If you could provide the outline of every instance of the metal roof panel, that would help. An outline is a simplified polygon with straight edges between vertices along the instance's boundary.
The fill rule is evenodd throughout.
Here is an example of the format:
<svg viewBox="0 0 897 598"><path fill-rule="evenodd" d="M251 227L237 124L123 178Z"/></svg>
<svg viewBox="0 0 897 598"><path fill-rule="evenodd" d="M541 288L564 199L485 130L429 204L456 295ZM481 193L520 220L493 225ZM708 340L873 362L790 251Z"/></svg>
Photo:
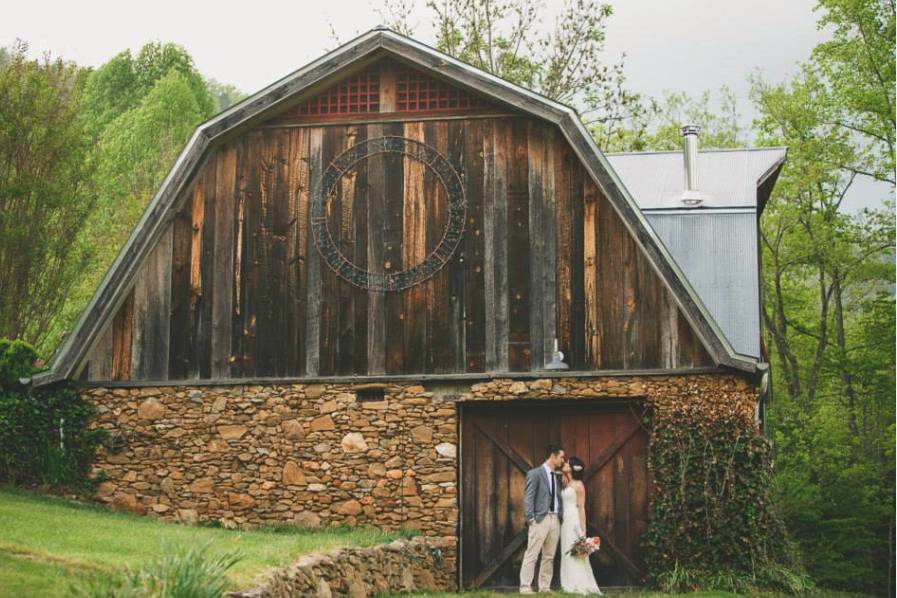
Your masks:
<svg viewBox="0 0 897 598"><path fill-rule="evenodd" d="M757 188L775 167L784 161L786 152L784 148L721 149L702 149L698 154L698 190L702 193L703 202L699 208L684 207L680 200L685 187L683 153L679 151L619 153L605 155L642 210L669 209L697 210L711 208L757 208Z"/></svg>

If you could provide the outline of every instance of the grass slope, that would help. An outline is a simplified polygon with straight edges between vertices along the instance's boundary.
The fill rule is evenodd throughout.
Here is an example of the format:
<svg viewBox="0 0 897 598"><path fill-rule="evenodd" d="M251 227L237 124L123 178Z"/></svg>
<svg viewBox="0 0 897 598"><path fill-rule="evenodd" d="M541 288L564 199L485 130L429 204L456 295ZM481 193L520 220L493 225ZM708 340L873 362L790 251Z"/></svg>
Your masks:
<svg viewBox="0 0 897 598"><path fill-rule="evenodd" d="M367 546L388 541L396 537L374 530L356 529L239 531L164 523L157 520L112 512L92 505L85 505L10 489L0 489L0 596L66 596L71 577L98 571L114 571L127 565L134 566L159 556L171 546L192 546L211 542L210 553L217 554L239 549L245 557L230 571L234 588L249 587L257 576L271 567L287 564L301 554L344 546Z"/></svg>

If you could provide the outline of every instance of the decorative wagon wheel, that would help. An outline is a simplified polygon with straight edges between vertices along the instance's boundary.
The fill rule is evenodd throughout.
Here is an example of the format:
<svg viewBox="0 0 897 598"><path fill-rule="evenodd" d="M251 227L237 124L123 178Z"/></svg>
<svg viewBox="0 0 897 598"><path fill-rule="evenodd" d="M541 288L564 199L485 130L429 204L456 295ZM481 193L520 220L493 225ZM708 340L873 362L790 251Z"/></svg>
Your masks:
<svg viewBox="0 0 897 598"><path fill-rule="evenodd" d="M463 234L466 215L466 205L461 177L445 157L433 148L415 140L396 136L385 136L359 142L336 157L328 166L314 192L311 209L311 224L316 248L328 267L344 280L356 286L375 291L398 291L412 287L432 277L449 261L456 250ZM375 155L385 153L397 153L419 161L435 174L445 190L448 201L449 218L440 241L433 251L421 262L400 271L387 273L375 273L359 267L343 254L333 238L327 225L327 208L341 179L361 162Z"/></svg>

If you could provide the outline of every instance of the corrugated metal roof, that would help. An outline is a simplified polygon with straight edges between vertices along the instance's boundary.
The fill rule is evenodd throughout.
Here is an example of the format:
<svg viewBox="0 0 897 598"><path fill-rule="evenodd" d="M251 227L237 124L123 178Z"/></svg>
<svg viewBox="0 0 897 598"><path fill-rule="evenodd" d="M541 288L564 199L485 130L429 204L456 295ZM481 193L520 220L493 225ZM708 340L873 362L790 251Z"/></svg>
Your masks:
<svg viewBox="0 0 897 598"><path fill-rule="evenodd" d="M735 207L749 208L757 206L757 187L785 160L786 148L753 148L749 149L715 150L703 150L698 152L697 186L702 195L703 202L700 208L684 208L697 209ZM642 210L683 208L680 200L685 186L683 153L679 151L664 152L643 152L607 154L607 158Z"/></svg>

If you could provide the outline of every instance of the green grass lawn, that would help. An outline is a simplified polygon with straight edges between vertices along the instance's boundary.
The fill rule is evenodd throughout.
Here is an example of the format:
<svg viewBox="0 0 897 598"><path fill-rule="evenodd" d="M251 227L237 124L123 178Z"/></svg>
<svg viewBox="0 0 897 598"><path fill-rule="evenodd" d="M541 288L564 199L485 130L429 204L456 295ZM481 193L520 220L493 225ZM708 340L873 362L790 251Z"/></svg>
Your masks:
<svg viewBox="0 0 897 598"><path fill-rule="evenodd" d="M742 595L725 592L709 591L678 594L672 594L657 592L646 592L609 592L607 596L618 596L622 598L667 598L671 597L682 598L743 598ZM402 595L401 598L506 598L513 594L486 592L466 592L464 593L439 593ZM873 598L867 595L816 590L812 593L813 598ZM549 598L570 598L572 594L558 593L538 594L534 596ZM784 595L769 593L753 594L750 598L784 598ZM399 598L398 594L397 596L383 598Z"/></svg>
<svg viewBox="0 0 897 598"><path fill-rule="evenodd" d="M331 529L318 531L295 530L291 531L276 530L240 531L165 523L157 520L112 512L93 505L83 505L59 499L38 496L18 490L0 488L0 596L66 596L72 578L100 571L112 572L126 565L134 566L161 555L166 548L177 546L193 546L211 542L210 551L213 555L239 549L245 557L230 571L234 588L248 588L257 576L272 567L288 564L301 554L343 546L366 546L388 541L396 537L374 530Z"/></svg>
<svg viewBox="0 0 897 598"><path fill-rule="evenodd" d="M366 546L389 541L395 536L372 530L358 529L238 531L172 524L152 519L111 512L97 506L38 496L18 490L0 488L0 598L26 596L54 597L67 595L73 579L99 572L113 572L127 565L135 566L159 556L168 548L176 546L195 546L210 542L213 555L239 549L245 557L230 571L233 588L248 588L258 576L270 568L287 564L301 554L344 546ZM428 598L503 598L509 595L489 592L416 594ZM691 598L737 598L735 594L720 592L700 592L676 595ZM868 598L861 595L820 591L812 593L820 598ZM659 598L671 595L654 592L629 592L621 595L630 598ZM773 594L762 594L755 598L781 598ZM565 594L542 595L559 597Z"/></svg>

